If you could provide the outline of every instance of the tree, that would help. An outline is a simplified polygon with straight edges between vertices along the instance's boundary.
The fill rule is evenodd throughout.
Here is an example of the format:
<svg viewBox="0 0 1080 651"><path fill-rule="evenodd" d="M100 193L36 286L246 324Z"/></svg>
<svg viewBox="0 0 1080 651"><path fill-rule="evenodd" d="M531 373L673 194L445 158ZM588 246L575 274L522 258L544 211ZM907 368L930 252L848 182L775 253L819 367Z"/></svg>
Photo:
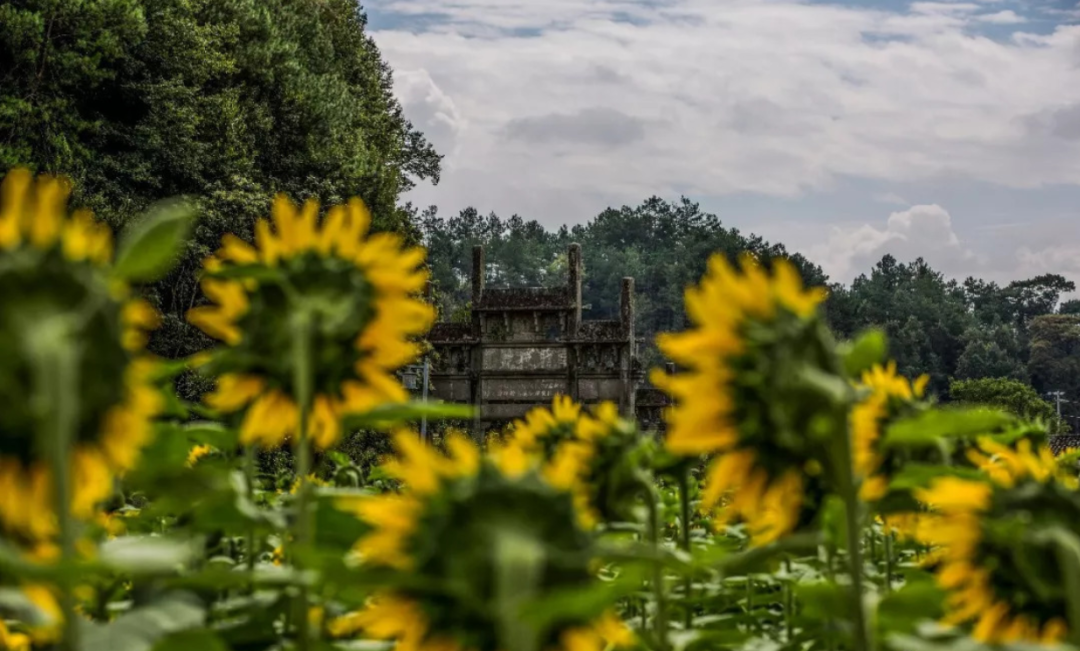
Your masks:
<svg viewBox="0 0 1080 651"><path fill-rule="evenodd" d="M954 402L971 405L978 405L999 408L1023 418L1033 420L1037 419L1049 425L1055 434L1065 431L1064 424L1059 422L1054 405L1042 399L1032 387L1022 382L1003 378L980 378L951 382L949 389L949 395Z"/></svg>
<svg viewBox="0 0 1080 651"><path fill-rule="evenodd" d="M1033 387L1042 393L1062 390L1070 401L1080 400L1080 316L1070 315L1045 315L1034 318L1031 325L1031 349L1028 367L1031 374Z"/></svg>
<svg viewBox="0 0 1080 651"><path fill-rule="evenodd" d="M622 277L635 277L637 334L646 340L641 353L644 365L660 363L652 340L658 332L684 329L683 294L686 287L698 281L711 254L718 251L733 261L743 252L751 252L767 265L777 258L791 259L809 284L823 285L828 281L821 269L798 254L789 254L783 246L767 243L759 237L723 227L717 216L701 211L699 205L684 198L674 203L652 196L639 205L607 209L587 223L552 231L516 215L504 220L493 213L483 217L472 207L443 219L433 207L420 214L419 223L428 251L442 315L456 314L469 299L472 246L483 244L487 261L485 282L493 286L551 285L565 282L565 254L571 241L582 244L585 269L583 287L584 316L590 319L618 319Z"/></svg>
<svg viewBox="0 0 1080 651"><path fill-rule="evenodd" d="M1003 324L990 327L972 327L963 335L966 343L963 353L958 358L954 376L962 380L982 378L1007 378L1027 383L1029 377L1024 359L1027 353L1015 328Z"/></svg>
<svg viewBox="0 0 1080 651"><path fill-rule="evenodd" d="M0 163L5 169L19 164L72 177L75 186L74 203L89 207L119 229L151 202L174 195L190 195L198 200L201 218L185 256L171 276L149 288L149 295L165 313L165 326L152 343L155 353L185 355L207 343L183 322L183 314L200 298L195 278L202 258L214 250L226 230L250 238L255 219L267 214L274 193L285 192L299 200L315 197L325 204L360 195L373 211L376 228L411 232L410 213L396 202L418 180L438 180L440 157L406 119L392 93L391 73L365 29L366 18L353 0L18 0L0 5Z"/></svg>
<svg viewBox="0 0 1080 651"><path fill-rule="evenodd" d="M1058 309L1058 313L1064 315L1080 315L1080 299L1070 299L1061 303Z"/></svg>
<svg viewBox="0 0 1080 651"><path fill-rule="evenodd" d="M891 356L896 360L900 372L911 377L926 373L930 376L930 391L943 395L967 345L964 334L975 324L967 306L963 288L955 281L947 280L920 258L909 264L901 263L888 254L867 275L857 277L846 292L838 293L826 312L840 336L851 337L861 330L874 326L883 328L889 336Z"/></svg>

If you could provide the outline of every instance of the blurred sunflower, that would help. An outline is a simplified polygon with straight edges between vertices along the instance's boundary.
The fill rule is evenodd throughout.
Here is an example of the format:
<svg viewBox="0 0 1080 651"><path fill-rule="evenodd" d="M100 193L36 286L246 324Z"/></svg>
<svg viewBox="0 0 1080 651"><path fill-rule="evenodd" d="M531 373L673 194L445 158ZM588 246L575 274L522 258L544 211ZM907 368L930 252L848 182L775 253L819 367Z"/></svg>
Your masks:
<svg viewBox="0 0 1080 651"><path fill-rule="evenodd" d="M217 389L205 399L211 407L226 413L247 409L240 430L241 443L276 447L299 430L297 365L310 364L314 392L307 432L316 447L326 449L339 441L342 414L364 412L382 404L404 402L409 394L391 372L415 359L420 347L413 339L427 331L434 320L434 308L414 297L425 285L427 273L420 269L426 255L422 248L404 249L402 237L389 233L368 234L371 216L360 198L330 208L320 225L318 203L310 199L300 208L281 195L273 202L272 221L261 220L256 224L254 248L230 233L223 238L221 249L205 261L202 288L213 304L189 310L188 320L208 334L228 344L208 365L219 375ZM309 342L306 362L288 353L299 336Z"/></svg>
<svg viewBox="0 0 1080 651"><path fill-rule="evenodd" d="M551 407L538 406L530 410L522 420L517 420L512 424L511 435L518 444L531 451L541 449L548 458L560 442L578 438L578 433L582 420L582 406L568 396L556 395L553 399Z"/></svg>
<svg viewBox="0 0 1080 651"><path fill-rule="evenodd" d="M863 373L859 387L866 395L851 409L850 424L853 446L853 459L856 476L860 481L860 500L876 502L886 495L890 478L886 468L882 468L885 460L879 448L882 424L913 400L922 397L929 377L924 375L912 382L897 373L895 361L884 366L878 365Z"/></svg>
<svg viewBox="0 0 1080 651"><path fill-rule="evenodd" d="M0 619L0 649L4 649L8 651L30 651L32 647L32 640L28 634L10 631L4 622Z"/></svg>
<svg viewBox="0 0 1080 651"><path fill-rule="evenodd" d="M524 421L517 421L509 442L541 460L544 477L554 486L571 492L574 496L581 524L590 529L599 522L631 519L629 510L641 488L641 477L637 470L643 459L643 442L634 424L621 418L615 403L605 402L595 406L589 413L567 396L555 396L551 408L537 407L530 411Z"/></svg>
<svg viewBox="0 0 1080 651"><path fill-rule="evenodd" d="M342 506L372 527L354 548L363 564L387 568L408 577L408 586L453 586L452 592L405 588L399 581L377 593L363 610L335 618L327 627L335 638L361 634L378 639L396 639L400 649L435 651L496 651L510 647L506 626L520 625L520 615L507 612L506 589L517 590L526 582L532 584L525 591L535 597L591 585L596 579L590 565L595 553L593 538L579 526L572 496L545 481L534 459L515 444L499 446L485 457L465 437L447 437L447 457L417 439L414 433L402 432L394 436L400 457L386 468L406 485L402 493L343 500ZM601 651L609 645L624 646L633 643L633 635L612 613L563 618L531 632L536 650Z"/></svg>
<svg viewBox="0 0 1080 651"><path fill-rule="evenodd" d="M1068 601L1061 577L1069 570L1061 564L1056 536L1063 531L1074 537L1080 534L1080 502L1076 477L1062 473L1048 447L1034 448L1029 440L1020 440L1014 449L984 438L973 454L988 473L983 481L942 476L915 495L931 510L919 521L918 540L935 548L936 574L939 585L949 591L947 621L952 624L973 623L973 636L988 643L1024 641L1054 643L1063 640L1067 634Z"/></svg>
<svg viewBox="0 0 1080 651"><path fill-rule="evenodd" d="M202 459L217 453L217 449L210 445L206 444L199 444L194 446L190 449L187 457L186 464L189 467L193 467Z"/></svg>
<svg viewBox="0 0 1080 651"><path fill-rule="evenodd" d="M775 261L770 275L751 256L742 257L739 271L720 254L713 255L700 285L686 290L685 307L694 328L683 333L659 335L657 342L662 352L686 370L670 376L657 369L651 375L652 382L676 400L665 416L668 428L665 447L675 455L715 455L703 495L703 507L712 508L728 493L731 499L717 518L718 527L738 518L746 522L754 544L766 544L796 529L810 509L803 509L807 487L804 474L819 482L828 458L821 441L810 433L837 416L830 400L803 379L810 372L838 377L841 373L832 342L817 315L817 307L826 295L823 289L804 289L796 268L784 259ZM841 431L843 426L828 425L825 429Z"/></svg>
<svg viewBox="0 0 1080 651"><path fill-rule="evenodd" d="M78 384L78 405L71 456L72 512L77 518L92 518L97 504L111 493L115 476L133 467L139 452L152 433L152 420L164 405L160 393L151 383L157 366L142 353L148 331L158 326L159 316L146 302L130 298L128 287L105 275L113 256L111 231L84 209L68 215L66 206L70 188L65 180L45 176L35 179L28 170L16 169L7 174L0 188L0 359L5 360L0 373L0 498L0 528L27 541L45 540L55 534L57 525L52 481L43 446L43 423L56 407L42 404L39 392L44 381L33 351L49 344L43 341L44 334L60 331L75 342L78 353L72 365Z"/></svg>

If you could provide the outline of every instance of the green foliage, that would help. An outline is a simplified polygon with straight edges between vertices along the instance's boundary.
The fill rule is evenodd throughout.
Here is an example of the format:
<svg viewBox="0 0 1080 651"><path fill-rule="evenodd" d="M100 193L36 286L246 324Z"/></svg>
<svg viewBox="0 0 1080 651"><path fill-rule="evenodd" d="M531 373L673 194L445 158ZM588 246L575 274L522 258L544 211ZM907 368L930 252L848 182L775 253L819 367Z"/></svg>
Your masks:
<svg viewBox="0 0 1080 651"><path fill-rule="evenodd" d="M75 182L74 204L88 207L119 230L159 199L183 195L194 198L200 218L178 268L148 289L150 297L164 313L165 326L152 341L153 351L173 358L206 348L211 342L184 323L183 314L200 300L195 276L201 259L213 251L226 231L250 239L255 219L267 215L274 192L286 192L295 199L318 198L325 204L359 194L372 209L376 228L410 231L408 211L397 206L397 198L418 180L438 180L440 158L405 118L392 92L391 73L365 29L366 18L352 0L20 0L0 4L0 172L17 165L64 174Z"/></svg>
<svg viewBox="0 0 1080 651"><path fill-rule="evenodd" d="M631 275L636 281L636 330L645 343L641 353L645 364L659 363L652 340L655 333L680 330L688 324L681 307L685 288L703 274L708 256L719 251L734 260L739 254L750 251L765 261L779 257L792 259L808 283L819 285L827 280L822 270L799 254L791 254L783 247L723 226L718 218L684 197L675 203L652 197L638 206L607 209L587 224L547 232L537 221L527 221L516 215L505 220L494 213L484 216L471 207L450 218L440 217L434 207L419 215L419 225L426 245L442 318L449 320L465 306L470 296L471 248L478 244L485 246L487 287L555 285L566 283L566 249L572 241L582 244L584 257L583 305L585 319L618 319L621 279Z"/></svg>
<svg viewBox="0 0 1080 651"><path fill-rule="evenodd" d="M176 256L183 247L194 214L191 206L180 202L172 202L159 205L144 219L130 226L121 242L113 268L113 273L120 278L130 281L152 281L165 273L173 266Z"/></svg>
<svg viewBox="0 0 1080 651"><path fill-rule="evenodd" d="M1080 395L1080 316L1072 315L1045 315L1034 318L1031 325L1031 351L1028 366L1034 387L1043 392L1063 390L1071 400Z"/></svg>
<svg viewBox="0 0 1080 651"><path fill-rule="evenodd" d="M1062 424L1058 422L1056 411L1053 405L1039 397L1038 393L1028 385L1018 381L1002 378L991 378L986 377L978 379L955 381L949 386L950 397L954 402L1000 408L1020 417L1031 420L1038 420L1051 425L1054 431L1061 431Z"/></svg>

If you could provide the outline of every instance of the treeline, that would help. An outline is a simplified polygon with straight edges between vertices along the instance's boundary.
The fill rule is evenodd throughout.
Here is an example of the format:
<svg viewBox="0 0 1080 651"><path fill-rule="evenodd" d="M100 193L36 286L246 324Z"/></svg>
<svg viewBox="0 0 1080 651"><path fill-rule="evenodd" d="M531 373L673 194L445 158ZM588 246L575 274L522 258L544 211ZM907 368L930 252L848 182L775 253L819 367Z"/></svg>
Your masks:
<svg viewBox="0 0 1080 651"><path fill-rule="evenodd" d="M1051 406L1040 396L1062 390L1069 400L1080 399L1080 316L1080 300L1061 302L1062 295L1076 290L1074 283L1054 273L1003 285L971 277L961 282L946 278L921 259L905 263L887 256L849 285L830 283L820 266L785 247L722 225L719 219L685 198L673 203L652 196L639 206L606 209L589 222L552 231L518 216L482 215L471 207L444 218L433 207L421 213L418 224L429 253L441 314L448 320L462 318L468 307L472 247L478 243L486 247L486 282L496 286L539 285L565 282L566 249L570 242L582 243L585 270L583 293L586 319L617 318L620 279L632 275L637 283L637 333L647 340L641 356L647 365L660 361L651 339L658 332L681 330L686 324L682 308L684 288L702 276L709 254L718 250L733 259L746 250L766 262L778 256L792 259L808 283L829 286L830 294L824 310L837 336L848 338L869 327L882 327L889 335L891 354L904 374L930 376L930 390L941 399L989 402L1049 418Z"/></svg>

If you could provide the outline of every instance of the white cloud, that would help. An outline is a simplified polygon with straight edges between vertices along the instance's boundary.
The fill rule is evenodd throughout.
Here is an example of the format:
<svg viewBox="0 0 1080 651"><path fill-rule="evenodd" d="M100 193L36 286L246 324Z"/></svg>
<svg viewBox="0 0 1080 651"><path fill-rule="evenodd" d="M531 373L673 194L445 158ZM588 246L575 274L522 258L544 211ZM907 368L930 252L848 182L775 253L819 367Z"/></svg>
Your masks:
<svg viewBox="0 0 1080 651"><path fill-rule="evenodd" d="M886 254L891 254L902 262L910 262L922 256L932 267L949 275L963 275L974 270L980 263L977 255L961 242L954 229L949 212L937 204L923 204L890 214L883 225L864 224L834 227L828 241L810 247L807 252L810 258L819 264L833 280L849 281L855 276L868 270Z"/></svg>
<svg viewBox="0 0 1080 651"><path fill-rule="evenodd" d="M424 69L413 69L394 72L394 89L398 98L407 109L407 115L413 123L446 158L448 165L452 165L455 160L461 132L467 128L467 122L458 110L454 100L444 92Z"/></svg>
<svg viewBox="0 0 1080 651"><path fill-rule="evenodd" d="M1005 10L988 14L977 15L976 20L987 23L1005 25L1026 23L1027 19L1019 15L1012 10Z"/></svg>
<svg viewBox="0 0 1080 651"><path fill-rule="evenodd" d="M550 226L585 221L609 205L636 204L649 195L707 197L768 196L793 199L827 195L853 178L892 191L864 197L862 208L847 207L831 223L824 214L813 220L796 200L771 222L738 224L808 254L839 281L866 270L886 252L908 261L920 256L949 275L977 274L1003 281L1059 269L1080 269L1080 231L1057 228L1052 242L1032 240L1039 192L1028 192L1022 202L994 206L994 215L963 209L960 229L941 205L961 205L918 187L957 182L1024 188L1080 185L1080 26L1062 23L1050 33L1018 33L995 41L979 31L1024 22L1027 13L989 9L998 0L973 2L920 1L901 12L789 0L454 0L381 0L379 11L426 17L422 34L398 28L372 32L395 73L395 90L413 121L446 156L440 186L420 185L409 198L420 204L436 203L447 213L468 206L537 219ZM898 207L888 219L864 220L874 201ZM980 228L980 224L1024 222L1024 228Z"/></svg>
<svg viewBox="0 0 1080 651"><path fill-rule="evenodd" d="M446 152L448 171L438 189L422 188L417 198L456 208L498 193L506 202L481 208L535 217L549 224L583 220L604 206L608 197L633 203L650 194L672 195L675 188L710 195L744 192L796 197L808 189L826 190L841 176L905 183L951 176L1019 187L1080 183L1080 140L1058 137L1051 123L1071 116L1053 112L1080 105L1080 27L1061 26L1054 33L998 42L972 33L974 3L916 3L916 11L904 13L782 0L675 0L648 4L614 0L460 0L452 4L426 0L388 0L380 11L444 14L448 19L424 34L397 30L374 31L375 39L394 69L407 111L422 126L431 121L455 143ZM518 193L492 192L490 185L515 186L524 184L546 200L526 204ZM551 195L594 208L581 216L551 209ZM592 119L594 129L564 137ZM622 141L617 154L611 151L612 138ZM529 138L507 138L517 128Z"/></svg>

